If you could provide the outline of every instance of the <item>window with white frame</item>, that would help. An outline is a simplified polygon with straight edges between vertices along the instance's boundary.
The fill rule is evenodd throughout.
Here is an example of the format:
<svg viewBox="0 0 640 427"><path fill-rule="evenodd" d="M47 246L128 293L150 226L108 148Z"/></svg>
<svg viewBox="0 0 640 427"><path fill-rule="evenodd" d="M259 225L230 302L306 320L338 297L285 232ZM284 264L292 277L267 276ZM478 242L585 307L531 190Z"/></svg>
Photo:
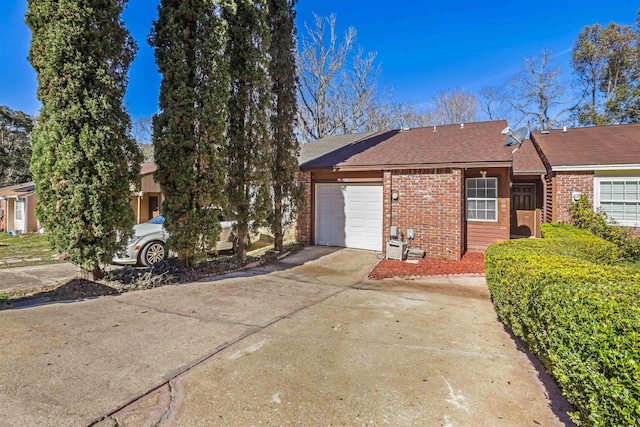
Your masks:
<svg viewBox="0 0 640 427"><path fill-rule="evenodd" d="M498 220L497 204L498 194L498 185L497 178L467 178L466 184L467 219L474 221L492 221L494 222Z"/></svg>
<svg viewBox="0 0 640 427"><path fill-rule="evenodd" d="M596 184L596 207L606 213L608 217L615 220L622 225L632 226L636 226L640 225L640 178L597 178L595 182Z"/></svg>
<svg viewBox="0 0 640 427"><path fill-rule="evenodd" d="M14 206L14 220L18 221L22 221L23 219L24 203L24 201L17 199L15 199Z"/></svg>

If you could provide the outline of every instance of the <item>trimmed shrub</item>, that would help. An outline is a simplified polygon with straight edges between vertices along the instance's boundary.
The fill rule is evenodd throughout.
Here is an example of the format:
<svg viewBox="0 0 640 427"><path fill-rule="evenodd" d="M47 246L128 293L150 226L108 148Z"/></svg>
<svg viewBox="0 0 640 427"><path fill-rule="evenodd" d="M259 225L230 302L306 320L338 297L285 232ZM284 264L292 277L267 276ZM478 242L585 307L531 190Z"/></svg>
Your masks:
<svg viewBox="0 0 640 427"><path fill-rule="evenodd" d="M581 229L566 223L545 223L541 225L541 234L543 238L566 238L578 236L595 236L591 231L585 229Z"/></svg>
<svg viewBox="0 0 640 427"><path fill-rule="evenodd" d="M573 203L570 208L570 213L573 225L578 228L591 231L594 234L618 246L623 254L624 258L631 260L640 260L640 241L632 234L630 230L621 226L614 220L608 218L604 212L600 211L595 211L587 199L586 195L582 195L579 200Z"/></svg>
<svg viewBox="0 0 640 427"><path fill-rule="evenodd" d="M613 264L623 260L625 256L622 250L615 244L596 236L591 232L587 230L579 229L570 225L554 223L552 224L542 224L541 229L542 234L545 240L537 240L540 250L551 250L554 254L573 256L583 260L590 261L596 263Z"/></svg>
<svg viewBox="0 0 640 427"><path fill-rule="evenodd" d="M615 263L621 252L615 245L582 230L577 230L565 225L554 225L543 228L545 239L527 239L502 242L489 247L485 255L485 268L487 281L495 308L504 323L526 342L556 379L566 397L578 410L572 417L578 424L599 426L610 425L640 425L640 275Z"/></svg>

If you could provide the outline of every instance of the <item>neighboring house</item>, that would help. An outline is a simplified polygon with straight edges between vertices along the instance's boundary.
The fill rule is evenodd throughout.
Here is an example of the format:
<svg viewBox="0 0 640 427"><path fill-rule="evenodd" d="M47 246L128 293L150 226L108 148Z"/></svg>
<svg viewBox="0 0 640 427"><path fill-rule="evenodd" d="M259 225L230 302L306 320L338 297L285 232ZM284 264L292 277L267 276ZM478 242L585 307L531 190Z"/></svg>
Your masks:
<svg viewBox="0 0 640 427"><path fill-rule="evenodd" d="M520 149L505 146L506 137L500 132L507 127L506 121L486 122L400 130L327 138L302 146L300 158L300 178L306 185L306 209L300 214L297 222L298 236L306 244L330 245L384 251L386 243L392 238L392 226L398 228L400 237L407 239L413 232L413 239L408 240L408 247L425 250L430 257L458 259L467 251L484 251L490 244L516 236L538 236L542 214L545 168L531 142L527 139Z"/></svg>
<svg viewBox="0 0 640 427"><path fill-rule="evenodd" d="M601 209L622 225L632 227L640 227L640 124L627 124L606 126L532 132L531 137L546 167L545 221L568 222L570 218L569 209L572 201L584 193L595 209Z"/></svg>
<svg viewBox="0 0 640 427"><path fill-rule="evenodd" d="M144 223L160 214L163 197L160 186L153 178L153 174L157 168L156 163L142 163L140 172L141 178L140 191L132 193L131 201L131 205L135 215L135 220L136 224Z"/></svg>
<svg viewBox="0 0 640 427"><path fill-rule="evenodd" d="M21 234L38 231L40 225L35 216L36 201L35 196L35 187L33 182L26 183L0 188L0 231ZM160 186L153 179L153 173L157 168L155 163L146 163L141 165L141 180L140 191L131 193L131 206L134 212L136 224L142 223L159 215L163 198Z"/></svg>
<svg viewBox="0 0 640 427"><path fill-rule="evenodd" d="M35 207L36 203L35 196L35 187L33 181L0 188L0 231L7 232L14 234L23 234L29 232L34 232L38 230L40 226L35 216Z"/></svg>

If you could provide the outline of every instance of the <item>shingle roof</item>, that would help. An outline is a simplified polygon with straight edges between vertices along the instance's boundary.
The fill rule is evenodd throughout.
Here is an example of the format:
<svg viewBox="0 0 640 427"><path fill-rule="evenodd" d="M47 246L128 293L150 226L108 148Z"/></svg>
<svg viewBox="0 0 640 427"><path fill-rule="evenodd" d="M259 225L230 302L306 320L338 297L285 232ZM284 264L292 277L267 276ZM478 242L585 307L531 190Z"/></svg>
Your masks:
<svg viewBox="0 0 640 427"><path fill-rule="evenodd" d="M626 124L596 127L574 128L568 129L566 133L561 130L552 130L545 134L538 131L532 133L532 137L539 146L552 167L604 166L609 165L640 165L640 124Z"/></svg>
<svg viewBox="0 0 640 427"><path fill-rule="evenodd" d="M539 155L530 139L524 139L520 149L513 154L513 173L516 175L540 175L546 173L546 169ZM509 148L513 148L513 146Z"/></svg>
<svg viewBox="0 0 640 427"><path fill-rule="evenodd" d="M35 187L34 182L30 181L25 183L17 184L0 188L0 197L15 196L24 196L29 194L35 191Z"/></svg>
<svg viewBox="0 0 640 427"><path fill-rule="evenodd" d="M478 164L491 163L507 165L511 164L513 147L505 147L505 136L500 133L507 125L505 120L441 126L389 131L380 132L358 140L300 165L304 169L317 169L330 168L341 169L376 168L441 167L462 164Z"/></svg>
<svg viewBox="0 0 640 427"><path fill-rule="evenodd" d="M152 173L156 171L157 167L156 163L150 162L152 163L142 163L140 166L140 175L146 175Z"/></svg>
<svg viewBox="0 0 640 427"><path fill-rule="evenodd" d="M313 142L308 143L301 145L299 157L299 164L301 165L342 147L374 134L376 132L364 132L366 133L361 133L326 137Z"/></svg>

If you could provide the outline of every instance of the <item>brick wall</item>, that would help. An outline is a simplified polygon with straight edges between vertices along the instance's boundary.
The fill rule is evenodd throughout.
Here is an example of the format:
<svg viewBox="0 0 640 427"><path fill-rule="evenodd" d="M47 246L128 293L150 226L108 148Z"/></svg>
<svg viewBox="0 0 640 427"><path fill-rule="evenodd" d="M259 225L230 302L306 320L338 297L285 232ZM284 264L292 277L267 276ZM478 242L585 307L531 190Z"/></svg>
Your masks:
<svg viewBox="0 0 640 427"><path fill-rule="evenodd" d="M305 190L304 195L304 202L305 204L298 214L295 220L296 240L307 246L311 245L311 225L312 217L311 213L312 205L312 183L311 172L298 172L296 176L297 182L302 185L304 185Z"/></svg>
<svg viewBox="0 0 640 427"><path fill-rule="evenodd" d="M462 171L457 169L423 169L417 170L388 171L384 173L384 240L389 239L389 226L398 226L406 238L408 229L414 229L415 239L409 242L410 247L426 250L428 257L440 257L450 259L459 259L462 255L463 222ZM392 199L395 192L398 196L397 200Z"/></svg>
<svg viewBox="0 0 640 427"><path fill-rule="evenodd" d="M595 176L593 171L572 171L570 172L556 172L553 189L554 193L554 197L555 221L560 222L570 222L570 217L569 210L571 203L572 193L575 191L581 192L587 196L590 203L593 207L594 201L594 178Z"/></svg>

